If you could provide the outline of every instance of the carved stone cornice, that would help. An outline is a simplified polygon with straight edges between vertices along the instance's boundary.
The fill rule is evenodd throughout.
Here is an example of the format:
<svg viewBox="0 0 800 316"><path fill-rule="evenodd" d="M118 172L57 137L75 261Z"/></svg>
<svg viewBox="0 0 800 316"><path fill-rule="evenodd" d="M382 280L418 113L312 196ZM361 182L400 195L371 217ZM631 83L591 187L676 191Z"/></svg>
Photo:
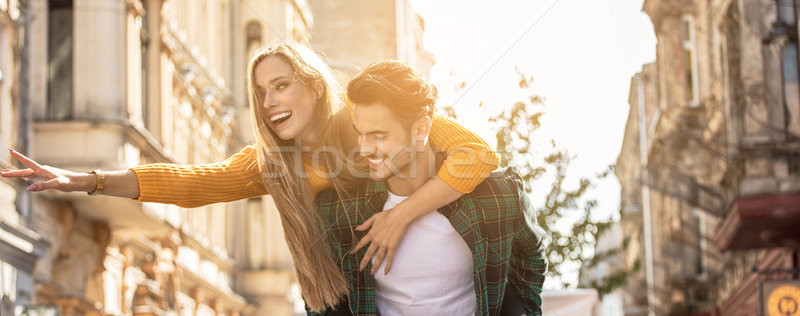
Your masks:
<svg viewBox="0 0 800 316"><path fill-rule="evenodd" d="M128 11L132 13L136 16L143 16L145 12L145 10L141 0L126 0L126 7Z"/></svg>
<svg viewBox="0 0 800 316"><path fill-rule="evenodd" d="M135 291L132 306L132 314L135 316L148 316L165 315L165 311L163 302L163 297L160 289L154 281L150 280L146 280L138 285Z"/></svg>
<svg viewBox="0 0 800 316"><path fill-rule="evenodd" d="M59 315L66 316L82 315L91 316L98 316L103 315L101 303L90 299L84 296L78 296L65 294L62 288L55 283L44 281L36 282L36 304L43 305L57 305L60 312Z"/></svg>
<svg viewBox="0 0 800 316"><path fill-rule="evenodd" d="M645 0L642 10L649 16L653 24L657 34L661 32L662 23L665 19L676 18L680 18L682 15L693 14L697 11L695 1L691 0Z"/></svg>

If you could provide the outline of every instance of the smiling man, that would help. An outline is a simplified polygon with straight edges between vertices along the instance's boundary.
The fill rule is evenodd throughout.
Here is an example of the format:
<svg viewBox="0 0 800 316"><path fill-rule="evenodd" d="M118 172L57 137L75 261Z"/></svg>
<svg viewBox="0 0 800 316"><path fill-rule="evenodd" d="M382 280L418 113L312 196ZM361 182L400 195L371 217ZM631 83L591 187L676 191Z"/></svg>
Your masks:
<svg viewBox="0 0 800 316"><path fill-rule="evenodd" d="M512 168L495 172L472 192L443 208L415 220L408 225L406 233L395 252L391 272L385 273L382 255L371 261L373 251L365 249L350 253L364 234L353 229L372 216L394 207L432 178L441 164L441 157L428 140L437 91L411 67L399 62L383 62L370 65L349 83L347 93L353 104L354 127L359 136L360 154L369 161L371 181L348 192L325 191L317 195L316 204L328 233L335 261L339 263L351 285L348 301L335 308L337 313L361 315L541 315L541 291L547 265L542 250L543 232L538 226L520 178ZM379 262L381 267L373 267L372 262Z"/></svg>

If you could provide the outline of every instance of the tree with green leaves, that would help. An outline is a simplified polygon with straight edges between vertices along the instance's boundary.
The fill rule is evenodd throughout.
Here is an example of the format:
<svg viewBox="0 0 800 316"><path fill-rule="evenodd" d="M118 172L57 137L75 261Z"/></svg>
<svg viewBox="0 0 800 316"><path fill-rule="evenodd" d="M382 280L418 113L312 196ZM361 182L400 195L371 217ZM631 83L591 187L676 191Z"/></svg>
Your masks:
<svg viewBox="0 0 800 316"><path fill-rule="evenodd" d="M566 149L557 146L555 140L549 140L545 149L541 153L535 144L542 141L535 137L541 126L541 120L545 112L544 98L532 92L533 77L526 75L516 68L519 78L518 85L528 97L516 102L510 108L488 118L496 132L497 150L501 157L501 167L514 166L526 184L527 194L545 195L542 205L536 206L537 222L547 231L549 243L546 249L546 256L549 261L547 278L559 278L566 288L574 285L563 281L562 276L565 264L569 262L584 264L596 264L603 256L608 257L620 252L624 248L613 249L613 253L595 254L594 249L598 236L610 228L613 223L610 219L598 221L590 215L597 206L596 200L586 198L586 194L593 186L594 181L604 178L613 173L613 165L599 173L588 177L581 177L574 188L565 182L570 163L573 158ZM610 292L624 284L629 274L635 272L626 270L595 281L591 285L602 295ZM443 107L444 114L456 118L456 110L452 107ZM564 231L555 228L566 224L569 228ZM540 192L535 188L546 188ZM458 87L462 88L466 85L462 83ZM477 107L483 107L482 101Z"/></svg>

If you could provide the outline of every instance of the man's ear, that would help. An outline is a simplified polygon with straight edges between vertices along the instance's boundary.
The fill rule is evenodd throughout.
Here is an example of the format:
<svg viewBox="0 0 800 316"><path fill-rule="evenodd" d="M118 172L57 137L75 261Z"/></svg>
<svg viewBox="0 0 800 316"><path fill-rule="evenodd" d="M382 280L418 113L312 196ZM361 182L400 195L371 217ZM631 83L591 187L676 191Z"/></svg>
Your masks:
<svg viewBox="0 0 800 316"><path fill-rule="evenodd" d="M428 138L431 130L432 121L430 116L425 115L414 123L413 128L415 141L422 141L427 143Z"/></svg>

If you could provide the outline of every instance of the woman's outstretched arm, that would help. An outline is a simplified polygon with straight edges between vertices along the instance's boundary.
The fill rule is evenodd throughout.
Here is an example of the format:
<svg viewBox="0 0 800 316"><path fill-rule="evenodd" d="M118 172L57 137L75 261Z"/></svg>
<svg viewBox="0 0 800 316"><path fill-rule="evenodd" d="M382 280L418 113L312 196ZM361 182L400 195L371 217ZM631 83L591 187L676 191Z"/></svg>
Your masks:
<svg viewBox="0 0 800 316"><path fill-rule="evenodd" d="M4 170L0 171L0 175L7 178L34 178L38 177L45 180L33 183L26 189L36 192L51 189L66 192L93 192L97 186L97 175L89 173L78 173L49 166L44 166L29 158L9 148L9 150L12 156L26 166L26 169L12 170ZM103 172L104 180L104 188L101 194L105 195L129 198L138 198L140 194L138 181L135 173L130 170L119 170L117 171L109 171Z"/></svg>
<svg viewBox="0 0 800 316"><path fill-rule="evenodd" d="M258 170L255 147L249 146L224 161L214 163L194 165L186 165L159 163L136 166L126 170L103 172L105 179L103 195L131 198L143 202L153 202L171 204L191 208L218 202L226 202L268 194ZM30 159L12 150L12 155L29 168L17 170L5 170L0 173L3 177L30 178L39 177L45 179L29 186L29 191L40 191L52 189L68 192L80 191L87 192L94 191L97 185L96 175L88 173L78 173L49 166L42 166Z"/></svg>
<svg viewBox="0 0 800 316"><path fill-rule="evenodd" d="M261 177L261 173L258 168L256 148L252 146L248 146L224 161L206 164L186 165L163 163L148 164L130 168L136 175L138 179L140 195L136 200L143 202L152 202L174 204L183 207L196 207L219 202L226 202L255 197L268 194Z"/></svg>

